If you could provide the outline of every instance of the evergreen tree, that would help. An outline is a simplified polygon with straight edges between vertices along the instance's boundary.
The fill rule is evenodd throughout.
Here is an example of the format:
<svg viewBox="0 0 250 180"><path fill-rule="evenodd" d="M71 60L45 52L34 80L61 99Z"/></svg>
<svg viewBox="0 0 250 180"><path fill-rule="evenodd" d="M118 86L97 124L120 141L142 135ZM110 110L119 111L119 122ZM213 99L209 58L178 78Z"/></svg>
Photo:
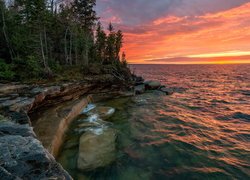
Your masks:
<svg viewBox="0 0 250 180"><path fill-rule="evenodd" d="M110 63L114 63L116 57L115 56L115 50L116 36L116 32L115 34L114 29L112 23L110 23L108 27L109 34L107 38L106 56L106 61Z"/></svg>
<svg viewBox="0 0 250 180"><path fill-rule="evenodd" d="M119 56L121 48L122 48L123 40L123 35L121 30L118 30L116 34L115 49L115 57L118 61L119 60Z"/></svg>
<svg viewBox="0 0 250 180"><path fill-rule="evenodd" d="M20 79L33 77L35 78L51 76L51 70L56 71L62 66L67 69L74 65L87 65L91 63L110 64L115 66L120 64L119 57L123 42L123 33L119 30L116 32L111 22L108 27L108 33L106 34L100 22L96 23L99 18L96 15L94 8L96 4L96 0L74 0L70 1L64 0L38 0L34 1L24 0L12 0L5 4L3 0L0 0L0 57L1 65L5 68L1 68L6 72L1 74L0 79L5 77L12 78L16 77ZM96 33L94 30L96 27Z"/></svg>
<svg viewBox="0 0 250 180"><path fill-rule="evenodd" d="M102 65L105 59L105 55L106 43L107 37L100 22L99 21L97 25L96 36L96 41L95 45L96 49L96 55L97 61L102 63Z"/></svg>

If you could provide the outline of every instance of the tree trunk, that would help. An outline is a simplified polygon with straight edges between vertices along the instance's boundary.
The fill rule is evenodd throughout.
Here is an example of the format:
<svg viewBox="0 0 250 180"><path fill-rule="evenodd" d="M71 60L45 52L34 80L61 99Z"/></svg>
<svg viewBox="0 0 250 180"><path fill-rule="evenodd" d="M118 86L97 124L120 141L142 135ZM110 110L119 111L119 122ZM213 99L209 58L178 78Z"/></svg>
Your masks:
<svg viewBox="0 0 250 180"><path fill-rule="evenodd" d="M43 38L42 32L40 32L40 41L41 51L43 62L44 68L47 69L48 67L46 61L45 55L44 52L43 41L42 36Z"/></svg>
<svg viewBox="0 0 250 180"><path fill-rule="evenodd" d="M51 13L54 14L54 0L51 0Z"/></svg>
<svg viewBox="0 0 250 180"><path fill-rule="evenodd" d="M45 50L45 56L48 61L48 50L47 39L47 35L45 27L44 28L44 36Z"/></svg>
<svg viewBox="0 0 250 180"><path fill-rule="evenodd" d="M2 28L3 32L6 42L10 55L12 63L13 62L14 56L14 52L10 44L8 36L6 30L6 26L5 19L4 10L1 6L2 15L3 27Z"/></svg>
<svg viewBox="0 0 250 180"><path fill-rule="evenodd" d="M65 50L65 63L67 66L68 62L68 57L69 59L68 54L67 45L67 41L68 27L66 30L64 39L65 43L65 48L64 46Z"/></svg>
<svg viewBox="0 0 250 180"><path fill-rule="evenodd" d="M75 48L74 46L75 50L75 65L78 65L78 49L77 44L78 46L77 42L77 38L74 44L75 44Z"/></svg>
<svg viewBox="0 0 250 180"><path fill-rule="evenodd" d="M85 65L87 65L88 67L89 61L89 56L88 58L89 50L88 44L89 42L89 38L87 34L85 45Z"/></svg>
<svg viewBox="0 0 250 180"><path fill-rule="evenodd" d="M70 45L69 56L69 60L71 67L72 65L72 34L70 30Z"/></svg>

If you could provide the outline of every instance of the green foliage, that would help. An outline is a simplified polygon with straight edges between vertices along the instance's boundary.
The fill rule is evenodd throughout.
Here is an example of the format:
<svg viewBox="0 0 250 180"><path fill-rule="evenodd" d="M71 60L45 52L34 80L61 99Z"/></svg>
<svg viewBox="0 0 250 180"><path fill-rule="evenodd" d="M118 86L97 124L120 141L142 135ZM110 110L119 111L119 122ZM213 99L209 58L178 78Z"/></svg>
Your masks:
<svg viewBox="0 0 250 180"><path fill-rule="evenodd" d="M32 56L29 56L25 59L16 58L14 61L14 71L15 71L17 76L16 77L17 79L22 80L29 79L33 79L38 78L36 79L42 78L43 74L43 69L41 67L40 63L38 62L36 57Z"/></svg>
<svg viewBox="0 0 250 180"><path fill-rule="evenodd" d="M60 66L59 62L53 60L49 60L51 61L48 61L48 64L52 71L58 73L60 73L63 69L61 65Z"/></svg>
<svg viewBox="0 0 250 180"><path fill-rule="evenodd" d="M12 70L12 65L8 64L5 63L4 60L0 59L0 79L5 80L11 80L13 79L15 74Z"/></svg>
<svg viewBox="0 0 250 180"><path fill-rule="evenodd" d="M127 65L126 55L124 51L122 54L121 64L126 67L127 67L128 63Z"/></svg>
<svg viewBox="0 0 250 180"><path fill-rule="evenodd" d="M126 61L120 60L120 52L123 42L123 35L121 30L116 31L111 23L108 26L108 33L105 33L104 29L98 19L95 10L96 0L73 0L68 3L64 1L55 1L39 0L34 1L22 0L17 0L13 1L9 1L9 7L6 6L3 1L0 1L0 31L0 58L4 60L0 60L0 79L12 79L16 80L49 78L55 74L61 77L67 78L64 72L68 72L70 78L82 78L81 74L100 74L107 72L103 69L109 70L113 68L105 68L112 67L116 69L121 66L126 67ZM76 76L72 73L77 69Z"/></svg>

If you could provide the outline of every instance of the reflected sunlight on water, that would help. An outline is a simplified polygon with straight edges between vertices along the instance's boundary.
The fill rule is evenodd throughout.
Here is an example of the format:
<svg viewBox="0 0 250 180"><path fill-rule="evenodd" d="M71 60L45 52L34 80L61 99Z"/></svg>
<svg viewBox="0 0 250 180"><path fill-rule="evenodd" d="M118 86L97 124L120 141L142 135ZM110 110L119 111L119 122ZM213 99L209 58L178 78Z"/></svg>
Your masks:
<svg viewBox="0 0 250 180"><path fill-rule="evenodd" d="M108 167L89 172L81 172L76 169L75 161L68 163L69 159L77 157L78 145L70 149L65 148L60 156L59 160L71 173L78 180L80 176L89 179L174 179L250 179L250 65L134 65L131 67L138 75L142 75L146 79L158 80L170 87L174 88L176 93L171 96L166 96L159 93L147 93L133 98L117 99L102 103L117 109L116 113L110 120L118 131L117 149L118 153L116 162ZM79 137L81 135L72 133L76 126L72 125L68 135L68 139Z"/></svg>

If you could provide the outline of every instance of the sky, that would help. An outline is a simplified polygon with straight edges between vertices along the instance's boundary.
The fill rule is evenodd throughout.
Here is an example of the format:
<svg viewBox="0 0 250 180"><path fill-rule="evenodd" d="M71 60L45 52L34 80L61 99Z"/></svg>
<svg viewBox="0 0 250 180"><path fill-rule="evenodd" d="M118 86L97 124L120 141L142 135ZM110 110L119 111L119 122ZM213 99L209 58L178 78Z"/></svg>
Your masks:
<svg viewBox="0 0 250 180"><path fill-rule="evenodd" d="M250 0L97 0L97 13L105 27L111 21L117 29L121 29L124 34L124 45L123 50L126 52L129 63L169 64L167 63L176 64L225 63L250 63Z"/></svg>

